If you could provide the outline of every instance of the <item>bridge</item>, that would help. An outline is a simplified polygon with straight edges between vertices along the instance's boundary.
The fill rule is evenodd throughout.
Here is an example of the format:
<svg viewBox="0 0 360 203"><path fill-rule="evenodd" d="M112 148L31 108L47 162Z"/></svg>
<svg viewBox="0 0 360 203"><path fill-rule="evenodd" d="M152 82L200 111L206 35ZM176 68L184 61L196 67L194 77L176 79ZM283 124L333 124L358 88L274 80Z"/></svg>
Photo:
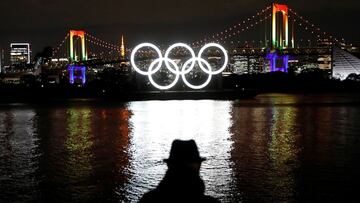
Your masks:
<svg viewBox="0 0 360 203"><path fill-rule="evenodd" d="M312 62L310 64L323 63L318 68L332 72L333 68L333 46L343 47L345 44L345 40L340 40L332 35L324 31L293 9L284 4L273 3L273 4L238 22L218 32L204 37L189 44L195 50L199 50L201 47L210 42L216 42L226 47L230 58L230 63L226 71L233 73L270 72L277 71L288 72L290 67L294 66L298 63ZM132 48L126 49L123 36L121 39L121 43L117 44L110 43L82 30L70 30L61 41L53 50L54 58L63 58L62 64L58 61L52 63L51 68L65 68L68 70L70 83L74 83L75 79L80 79L84 84L86 81L86 67L90 67L113 64L121 64L129 69L129 64L127 56L131 54ZM250 41L243 41L243 34L250 31L255 31L258 29L262 31L264 38ZM156 54L155 50L148 49L139 51L138 59L143 61L152 60ZM181 60L189 56L187 49L177 49L173 54L176 59ZM208 56L216 57L219 52L211 51ZM251 64L253 61L258 61L256 65ZM337 75L342 74L337 71ZM350 74L346 71L345 75Z"/></svg>

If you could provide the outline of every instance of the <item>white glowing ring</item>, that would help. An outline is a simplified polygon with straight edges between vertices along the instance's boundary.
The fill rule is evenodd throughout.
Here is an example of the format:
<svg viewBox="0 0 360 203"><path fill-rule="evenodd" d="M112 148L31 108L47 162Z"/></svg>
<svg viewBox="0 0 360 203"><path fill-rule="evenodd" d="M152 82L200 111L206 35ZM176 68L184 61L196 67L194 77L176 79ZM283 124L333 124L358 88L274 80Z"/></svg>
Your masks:
<svg viewBox="0 0 360 203"><path fill-rule="evenodd" d="M160 69L162 65L162 60L160 64L159 62L155 69L151 72L147 71L143 71L139 68L137 66L135 62L135 55L137 52L139 50L144 47L149 47L154 49L157 53L160 59L162 58L162 54L159 48L153 44L149 43L144 43L140 44L134 48L131 54L131 63L137 73L138 72L140 74L145 75L147 76L156 72Z"/></svg>
<svg viewBox="0 0 360 203"><path fill-rule="evenodd" d="M165 58L169 59L169 55L174 48L181 47L186 48L190 53L192 58L196 58L196 56L192 48L186 44L182 43L178 43L171 45L167 50L165 53L164 59ZM195 65L196 61L194 60L192 60L192 63L189 69L193 69L193 68ZM177 74L178 74L178 73L174 71L174 70L170 68L170 69L168 68L172 73ZM168 60L165 60L165 63L169 68L170 66L168 62Z"/></svg>
<svg viewBox="0 0 360 203"><path fill-rule="evenodd" d="M205 50L211 47L215 47L220 49L223 53L225 58L224 59L224 63L222 67L218 70L213 72L214 71L207 71L205 67L200 63L199 64L200 68L204 71L209 74L215 75L220 73L225 70L226 67L228 63L228 57L227 52L220 44L215 43L211 43L207 44L199 50L198 58L202 58L202 55Z"/></svg>
<svg viewBox="0 0 360 203"><path fill-rule="evenodd" d="M192 58L185 62L182 68L182 74L181 74L183 82L189 87L193 89L201 89L205 87L210 83L212 78L212 74L208 74L208 78L203 84L199 85L194 85L188 82L185 75L190 72L195 67L193 66L187 69L185 68L190 65L188 64L192 62L194 62L198 61L200 66L201 63L204 63L208 69L209 72L211 72L211 65L205 60L201 58Z"/></svg>
<svg viewBox="0 0 360 203"><path fill-rule="evenodd" d="M158 58L151 63L149 67L149 73L156 73L160 68L155 72L152 70L156 63L161 64L164 60L167 65L168 63L169 64L170 61L170 64L175 67L175 80L170 84L166 86L162 86L156 83L153 79L152 74L150 74L148 75L150 83L155 87L161 90L167 90L175 86L179 79L179 68L177 64L174 61L167 58ZM166 65L166 68L171 71L171 67L170 66Z"/></svg>
<svg viewBox="0 0 360 203"><path fill-rule="evenodd" d="M171 88L175 86L179 79L180 74L184 82L189 88L196 89L200 89L206 87L210 83L212 76L220 73L225 70L228 63L228 57L227 52L221 45L214 43L210 43L201 48L199 52L197 57L191 47L183 43L177 43L169 47L166 51L163 58L160 49L153 44L149 43L142 43L134 48L131 54L131 63L137 73L150 77L149 78L150 83L155 87L161 90L166 90ZM135 55L142 47L149 47L154 49L158 53L159 58L153 61L150 65L148 71L144 71L137 67L135 61ZM211 65L206 60L202 58L204 51L211 47L219 48L223 53L225 57L224 59L224 63L218 71L212 71ZM163 63L164 62L167 69L171 72L176 75L175 81L166 86L162 86L158 84L153 80L152 75L159 71ZM206 80L204 84L196 86L188 82L185 75L192 71L195 66L196 61L197 62L202 71L203 71L209 75L208 79ZM172 60L169 57L172 50L178 47L182 47L188 50L191 54L191 58L186 61L180 69L178 65ZM205 64L205 68L203 64ZM175 69L171 67L175 67Z"/></svg>

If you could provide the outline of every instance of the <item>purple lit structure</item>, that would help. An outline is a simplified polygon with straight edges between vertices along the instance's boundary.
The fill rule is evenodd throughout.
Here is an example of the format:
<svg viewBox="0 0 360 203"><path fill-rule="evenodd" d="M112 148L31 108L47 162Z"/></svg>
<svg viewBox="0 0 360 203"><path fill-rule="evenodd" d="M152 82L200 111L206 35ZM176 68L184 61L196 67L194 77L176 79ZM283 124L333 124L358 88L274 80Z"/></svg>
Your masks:
<svg viewBox="0 0 360 203"><path fill-rule="evenodd" d="M83 86L86 82L86 67L84 66L78 66L70 65L68 69L69 71L69 79L70 84L74 84L76 78L77 79L81 79ZM75 74L77 73L80 72L82 73L79 75Z"/></svg>
<svg viewBox="0 0 360 203"><path fill-rule="evenodd" d="M277 52L273 52L275 53L268 53L266 57L267 61L268 59L270 63L270 72L274 72L279 71L284 72L288 72L288 69L289 55L278 55ZM281 64L278 63L280 62Z"/></svg>

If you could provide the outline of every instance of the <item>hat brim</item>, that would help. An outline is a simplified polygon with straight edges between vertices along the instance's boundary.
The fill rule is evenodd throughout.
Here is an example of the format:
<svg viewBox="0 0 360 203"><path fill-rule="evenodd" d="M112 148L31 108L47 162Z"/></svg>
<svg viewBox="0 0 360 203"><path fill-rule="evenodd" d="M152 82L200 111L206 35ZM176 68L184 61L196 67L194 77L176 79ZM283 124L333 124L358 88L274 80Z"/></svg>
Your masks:
<svg viewBox="0 0 360 203"><path fill-rule="evenodd" d="M199 157L198 159L192 160L185 160L169 159L164 159L162 160L166 163L189 163L198 162L200 163L207 160L207 159L203 157Z"/></svg>

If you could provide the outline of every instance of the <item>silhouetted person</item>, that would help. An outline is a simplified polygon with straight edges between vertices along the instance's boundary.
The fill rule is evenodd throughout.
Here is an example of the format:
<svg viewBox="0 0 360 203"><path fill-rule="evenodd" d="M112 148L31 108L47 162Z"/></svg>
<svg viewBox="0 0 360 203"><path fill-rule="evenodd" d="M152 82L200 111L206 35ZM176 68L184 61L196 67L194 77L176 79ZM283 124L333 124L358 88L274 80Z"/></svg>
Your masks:
<svg viewBox="0 0 360 203"><path fill-rule="evenodd" d="M167 163L168 169L163 179L159 184L157 188L145 194L140 201L140 203L173 203L171 202L180 203L217 203L221 202L212 197L204 195L205 189L204 183L199 175L201 164L205 159L200 156L197 146L194 140L184 141L178 140L174 140L171 147L169 158L164 160Z"/></svg>

